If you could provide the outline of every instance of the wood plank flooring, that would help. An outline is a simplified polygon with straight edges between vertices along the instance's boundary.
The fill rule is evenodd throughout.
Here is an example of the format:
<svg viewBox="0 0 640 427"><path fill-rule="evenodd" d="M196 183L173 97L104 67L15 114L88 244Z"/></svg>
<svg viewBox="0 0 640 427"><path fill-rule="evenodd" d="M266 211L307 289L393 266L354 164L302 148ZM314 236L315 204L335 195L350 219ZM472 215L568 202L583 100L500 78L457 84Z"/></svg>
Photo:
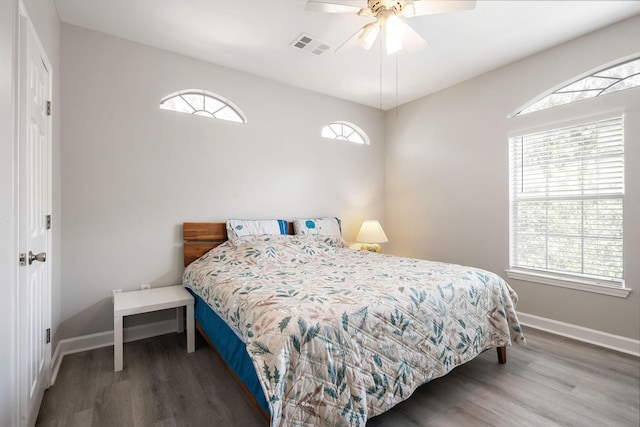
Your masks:
<svg viewBox="0 0 640 427"><path fill-rule="evenodd" d="M444 377L423 385L407 400L386 413L370 419L366 426L379 427L422 426L640 426L640 359L527 328L528 345L508 347L508 364L499 366L495 350L488 351ZM122 372L113 373L113 348L109 347L65 356L55 385L46 391L37 422L37 426L118 426L191 427L210 426L241 427L266 426L264 420L201 337L196 338L196 353L186 354L186 334L171 334L125 344L125 368Z"/></svg>

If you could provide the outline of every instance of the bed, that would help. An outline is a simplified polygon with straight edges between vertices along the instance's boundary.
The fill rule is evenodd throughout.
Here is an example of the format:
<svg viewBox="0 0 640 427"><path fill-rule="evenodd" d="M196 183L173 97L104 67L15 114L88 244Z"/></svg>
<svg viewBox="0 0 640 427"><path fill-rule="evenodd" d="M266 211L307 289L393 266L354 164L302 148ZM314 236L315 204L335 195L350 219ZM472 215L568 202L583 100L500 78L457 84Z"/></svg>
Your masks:
<svg viewBox="0 0 640 427"><path fill-rule="evenodd" d="M417 387L450 371L486 350L496 348L499 362L506 363L506 346L525 341L515 311L516 295L506 282L493 273L470 267L412 259L349 249L338 236L294 236L290 223L285 234L244 236L228 240L225 223L183 223L185 271L182 282L195 296L195 314L197 327L219 354L243 388L274 426L365 425L367 419L384 412L410 396Z"/></svg>

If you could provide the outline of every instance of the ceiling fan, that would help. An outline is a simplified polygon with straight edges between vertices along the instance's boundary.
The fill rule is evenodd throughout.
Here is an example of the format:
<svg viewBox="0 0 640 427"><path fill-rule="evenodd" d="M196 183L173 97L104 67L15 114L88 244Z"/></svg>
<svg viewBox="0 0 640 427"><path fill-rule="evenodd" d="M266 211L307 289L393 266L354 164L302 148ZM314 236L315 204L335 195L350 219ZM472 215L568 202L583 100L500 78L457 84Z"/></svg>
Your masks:
<svg viewBox="0 0 640 427"><path fill-rule="evenodd" d="M419 16L468 10L475 8L475 0L417 0L413 1L403 0L367 0L367 6L363 8L356 6L318 1L307 1L306 10L333 13L350 13L365 17L372 17L376 20L367 24L359 30L338 49L339 50L353 40L357 40L360 45L366 49L370 49L380 33L381 29L385 29L385 42L387 54L391 54L405 48L411 53L427 45L426 41L406 23L401 20L400 16L409 18Z"/></svg>

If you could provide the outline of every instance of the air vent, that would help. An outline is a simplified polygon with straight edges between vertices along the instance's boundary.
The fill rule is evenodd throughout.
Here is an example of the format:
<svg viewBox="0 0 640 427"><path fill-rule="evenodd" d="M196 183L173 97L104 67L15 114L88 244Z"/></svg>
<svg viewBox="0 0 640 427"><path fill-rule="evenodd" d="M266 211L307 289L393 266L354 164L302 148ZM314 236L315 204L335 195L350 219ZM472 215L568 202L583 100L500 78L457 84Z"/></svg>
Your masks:
<svg viewBox="0 0 640 427"><path fill-rule="evenodd" d="M292 47L296 48L309 53L316 55L320 55L328 51L331 47L329 44L310 35L302 33L291 44Z"/></svg>

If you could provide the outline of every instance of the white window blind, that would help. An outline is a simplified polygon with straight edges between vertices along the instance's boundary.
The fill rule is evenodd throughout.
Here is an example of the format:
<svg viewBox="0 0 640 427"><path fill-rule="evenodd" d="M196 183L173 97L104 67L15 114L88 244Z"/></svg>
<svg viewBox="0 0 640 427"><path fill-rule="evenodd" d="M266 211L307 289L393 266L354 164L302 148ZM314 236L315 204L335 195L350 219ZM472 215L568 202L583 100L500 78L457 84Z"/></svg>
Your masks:
<svg viewBox="0 0 640 427"><path fill-rule="evenodd" d="M572 278L589 283L623 287L623 229L624 161L623 116L610 119L510 138L510 259L512 269L521 269Z"/></svg>

